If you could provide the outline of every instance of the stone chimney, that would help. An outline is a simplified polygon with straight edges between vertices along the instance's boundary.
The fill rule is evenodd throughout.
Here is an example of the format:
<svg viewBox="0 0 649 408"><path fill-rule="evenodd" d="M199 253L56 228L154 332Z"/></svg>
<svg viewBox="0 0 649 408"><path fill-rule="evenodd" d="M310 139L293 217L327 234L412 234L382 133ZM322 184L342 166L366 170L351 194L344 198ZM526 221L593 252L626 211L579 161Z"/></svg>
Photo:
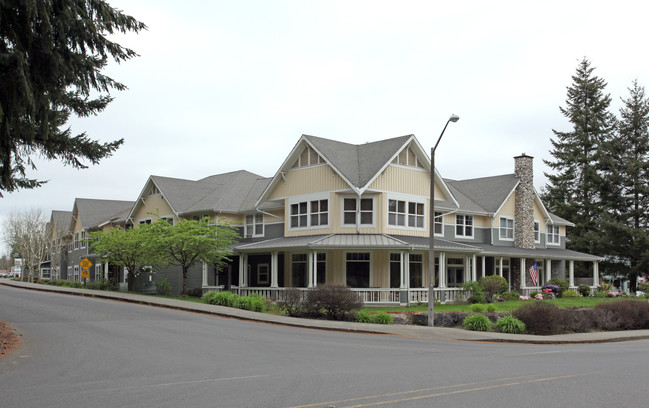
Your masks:
<svg viewBox="0 0 649 408"><path fill-rule="evenodd" d="M524 153L514 158L515 162L515 168L514 173L520 182L515 191L515 209L514 232L514 246L520 248L531 249L535 249L534 230L534 198L535 196L533 184L533 157L528 156Z"/></svg>

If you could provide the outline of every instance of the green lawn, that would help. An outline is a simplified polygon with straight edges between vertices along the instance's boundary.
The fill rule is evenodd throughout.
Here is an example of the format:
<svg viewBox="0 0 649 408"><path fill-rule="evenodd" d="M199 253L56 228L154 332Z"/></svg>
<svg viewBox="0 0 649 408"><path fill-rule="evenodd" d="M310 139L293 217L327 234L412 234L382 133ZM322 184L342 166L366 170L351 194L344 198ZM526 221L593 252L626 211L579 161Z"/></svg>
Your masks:
<svg viewBox="0 0 649 408"><path fill-rule="evenodd" d="M562 308L589 308L593 307L598 303L614 300L617 298L576 297L578 298L562 298L543 300L543 302L553 303ZM407 307L392 306L388 307L367 307L362 310L369 312L394 312L398 313L411 312L427 312L428 308L427 303L415 306ZM524 304L536 301L537 300L513 300L515 301L498 302L492 303L496 308L495 312L511 312ZM435 312L471 312L471 305L465 304L443 304L434 306Z"/></svg>

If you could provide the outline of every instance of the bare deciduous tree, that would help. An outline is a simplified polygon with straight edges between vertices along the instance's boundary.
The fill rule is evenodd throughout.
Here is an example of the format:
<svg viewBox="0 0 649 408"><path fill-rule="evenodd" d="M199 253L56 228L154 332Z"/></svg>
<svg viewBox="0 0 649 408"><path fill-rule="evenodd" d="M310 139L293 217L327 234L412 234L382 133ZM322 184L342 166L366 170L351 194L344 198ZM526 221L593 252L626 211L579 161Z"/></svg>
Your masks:
<svg viewBox="0 0 649 408"><path fill-rule="evenodd" d="M23 260L24 268L28 270L23 272L23 277L27 271L27 278L32 283L34 279L34 272L38 273L41 264L48 256L48 243L50 235L47 224L40 209L33 209L28 211L16 212L12 212L4 222L4 239L6 243L14 252L18 252Z"/></svg>

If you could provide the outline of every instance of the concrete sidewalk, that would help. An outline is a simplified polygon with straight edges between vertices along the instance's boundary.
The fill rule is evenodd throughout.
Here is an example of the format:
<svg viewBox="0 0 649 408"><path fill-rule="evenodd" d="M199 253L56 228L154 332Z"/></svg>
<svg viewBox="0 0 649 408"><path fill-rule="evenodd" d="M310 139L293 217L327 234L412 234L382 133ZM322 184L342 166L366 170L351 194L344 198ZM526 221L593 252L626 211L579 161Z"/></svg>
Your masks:
<svg viewBox="0 0 649 408"><path fill-rule="evenodd" d="M121 292L91 290L62 287L14 281L9 279L0 279L0 284L17 288L80 296L86 296L155 306L245 320L312 329L403 336L424 339L466 341L499 342L530 344L574 344L612 342L649 339L649 330L583 333L548 336L506 334L493 332L477 332L454 328L430 327L410 325L383 325L336 321L308 319L280 316L194 302Z"/></svg>

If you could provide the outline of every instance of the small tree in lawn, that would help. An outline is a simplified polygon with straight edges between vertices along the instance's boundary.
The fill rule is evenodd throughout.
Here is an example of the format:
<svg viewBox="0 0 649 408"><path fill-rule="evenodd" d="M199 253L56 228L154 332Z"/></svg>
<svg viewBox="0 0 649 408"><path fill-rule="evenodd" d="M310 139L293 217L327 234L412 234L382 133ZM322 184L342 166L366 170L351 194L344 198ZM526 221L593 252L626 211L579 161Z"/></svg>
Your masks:
<svg viewBox="0 0 649 408"><path fill-rule="evenodd" d="M186 293L186 282L189 269L198 262L204 262L218 267L223 265L229 260L228 256L231 252L231 245L239 238L236 229L223 219L216 223L210 223L209 218L205 217L199 220L175 220L174 224L163 218L150 225L152 231L150 244L153 250L160 254L165 264L180 266L182 270L182 294Z"/></svg>
<svg viewBox="0 0 649 408"><path fill-rule="evenodd" d="M147 267L162 263L161 256L153 250L149 244L151 233L151 228L147 225L143 225L138 228L123 229L119 227L105 231L98 232L91 234L95 241L91 243L91 250L107 261L111 264L126 268L128 272L128 291L135 291L135 280L138 274Z"/></svg>

